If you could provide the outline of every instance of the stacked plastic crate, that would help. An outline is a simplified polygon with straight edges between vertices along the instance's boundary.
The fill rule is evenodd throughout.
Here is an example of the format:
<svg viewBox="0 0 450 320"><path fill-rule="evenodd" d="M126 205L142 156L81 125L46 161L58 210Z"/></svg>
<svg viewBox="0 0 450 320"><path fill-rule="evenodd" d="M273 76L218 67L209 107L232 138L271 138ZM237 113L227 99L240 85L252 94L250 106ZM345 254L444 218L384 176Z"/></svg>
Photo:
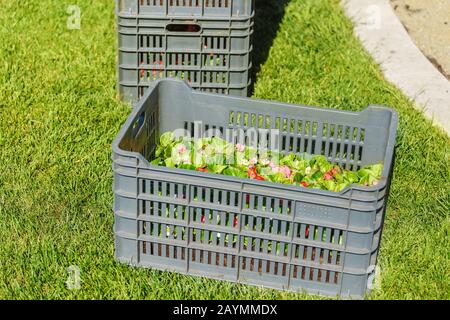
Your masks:
<svg viewBox="0 0 450 320"><path fill-rule="evenodd" d="M116 4L118 32L119 59L118 70L120 97L127 102L136 103L143 95L146 89L161 78L174 77L185 80L195 89L210 92L242 96L247 96L251 81L250 76L254 10L254 0L117 0Z"/></svg>

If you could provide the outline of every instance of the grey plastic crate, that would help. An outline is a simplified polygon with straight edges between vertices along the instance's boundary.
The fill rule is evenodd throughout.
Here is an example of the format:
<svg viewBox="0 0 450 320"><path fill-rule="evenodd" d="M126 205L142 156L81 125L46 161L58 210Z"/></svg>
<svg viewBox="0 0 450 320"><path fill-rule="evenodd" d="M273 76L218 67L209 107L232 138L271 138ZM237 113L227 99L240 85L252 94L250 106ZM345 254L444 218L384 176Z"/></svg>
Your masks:
<svg viewBox="0 0 450 320"><path fill-rule="evenodd" d="M205 16L222 17L247 17L252 15L254 10L254 0L116 0L118 9L119 12L125 14L138 14L150 16L191 17Z"/></svg>
<svg viewBox="0 0 450 320"><path fill-rule="evenodd" d="M238 19L224 18L200 18L191 20L160 17L144 17L140 15L121 14L119 10L117 15L119 52L118 77L118 88L121 99L126 102L137 103L148 87L161 78L177 78L185 80L195 89L210 92L241 96L247 96L251 84L250 73L252 65L251 52L252 54L253 16Z"/></svg>
<svg viewBox="0 0 450 320"><path fill-rule="evenodd" d="M134 109L113 143L115 237L116 259L129 264L273 288L297 291L301 290L324 295L360 298L364 296L376 263L393 165L393 156L398 116L393 110L378 106L371 106L359 113L302 106L192 91L185 82L174 80L160 80L145 96ZM220 130L233 129L280 129L279 144L282 152L305 152L324 155L331 161L349 169L356 170L367 164L384 162L381 183L372 187L353 185L339 193L273 183L150 165L159 135L179 128L192 129L196 121L201 121L200 129L216 128Z"/></svg>

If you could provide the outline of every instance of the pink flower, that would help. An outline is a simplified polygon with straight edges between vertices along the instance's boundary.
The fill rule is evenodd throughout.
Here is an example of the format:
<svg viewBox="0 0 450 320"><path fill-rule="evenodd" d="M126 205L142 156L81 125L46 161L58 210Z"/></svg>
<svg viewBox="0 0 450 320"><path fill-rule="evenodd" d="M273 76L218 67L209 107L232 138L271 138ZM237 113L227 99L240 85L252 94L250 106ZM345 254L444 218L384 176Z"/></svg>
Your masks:
<svg viewBox="0 0 450 320"><path fill-rule="evenodd" d="M274 173L276 173L280 172L280 167L278 166L275 166L271 167L271 168Z"/></svg>
<svg viewBox="0 0 450 320"><path fill-rule="evenodd" d="M331 172L327 172L326 174L325 172L324 179L327 180L332 180L333 178L333 174Z"/></svg>
<svg viewBox="0 0 450 320"><path fill-rule="evenodd" d="M277 167L275 163L272 161L269 162L269 167L273 169Z"/></svg>
<svg viewBox="0 0 450 320"><path fill-rule="evenodd" d="M179 144L176 149L176 151L180 154L181 154L187 151L187 149L185 145L183 144Z"/></svg>
<svg viewBox="0 0 450 320"><path fill-rule="evenodd" d="M250 164L253 165L257 164L258 160L255 156L253 159L252 157L249 161Z"/></svg>
<svg viewBox="0 0 450 320"><path fill-rule="evenodd" d="M242 144L238 143L237 145L236 143L236 150L239 152L244 152L245 148L246 147Z"/></svg>
<svg viewBox="0 0 450 320"><path fill-rule="evenodd" d="M280 168L280 172L283 173L288 179L292 174L292 173L289 167L287 166L283 166L281 167Z"/></svg>

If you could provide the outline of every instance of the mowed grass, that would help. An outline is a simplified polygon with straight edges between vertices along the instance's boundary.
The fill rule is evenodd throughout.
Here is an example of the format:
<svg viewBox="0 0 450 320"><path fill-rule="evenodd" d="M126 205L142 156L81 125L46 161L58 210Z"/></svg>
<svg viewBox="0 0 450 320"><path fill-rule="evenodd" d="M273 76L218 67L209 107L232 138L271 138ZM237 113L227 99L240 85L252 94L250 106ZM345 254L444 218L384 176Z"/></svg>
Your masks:
<svg viewBox="0 0 450 320"><path fill-rule="evenodd" d="M73 1L29 0L0 0L0 299L241 299L301 299L317 297L258 288L156 271L133 268L114 262L114 250L112 201L111 142L131 110L116 100L116 48L113 1L107 0L97 1L77 0L82 12L81 30L68 30L66 9ZM449 138L429 123L397 89L385 81L380 71L352 34L352 26L343 13L337 0L290 0L268 58L258 75L255 91L257 97L331 108L360 110L370 104L384 104L395 108L400 114L396 163L379 261L382 272L381 285L369 298L376 299L450 299ZM82 281L80 290L67 290L68 266L80 267ZM261 0L258 10L264 10L265 6Z"/></svg>

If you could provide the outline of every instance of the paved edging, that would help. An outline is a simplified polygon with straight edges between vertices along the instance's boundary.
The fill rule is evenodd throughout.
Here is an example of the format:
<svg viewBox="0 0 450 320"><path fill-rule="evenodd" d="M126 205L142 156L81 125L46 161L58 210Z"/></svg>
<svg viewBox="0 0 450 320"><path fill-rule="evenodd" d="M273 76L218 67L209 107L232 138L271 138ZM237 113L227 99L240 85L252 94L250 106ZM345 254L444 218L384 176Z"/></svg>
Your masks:
<svg viewBox="0 0 450 320"><path fill-rule="evenodd" d="M355 32L367 50L381 66L386 79L402 90L404 94L416 102L418 109L423 110L425 115L442 128L450 135L450 83L428 60L414 43L393 10L388 0L343 0L342 4L347 14L355 24Z"/></svg>

